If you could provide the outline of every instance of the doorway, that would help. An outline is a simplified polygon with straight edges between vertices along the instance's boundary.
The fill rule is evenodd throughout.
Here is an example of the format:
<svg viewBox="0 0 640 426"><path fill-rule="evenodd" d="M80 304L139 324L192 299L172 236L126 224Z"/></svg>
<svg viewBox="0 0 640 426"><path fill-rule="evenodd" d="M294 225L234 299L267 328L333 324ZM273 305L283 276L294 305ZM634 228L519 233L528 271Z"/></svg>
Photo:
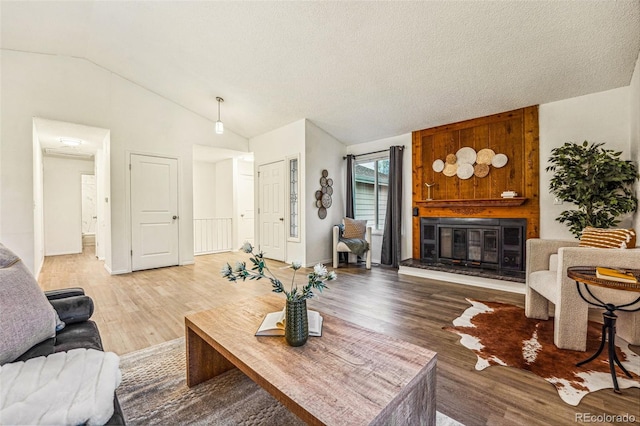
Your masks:
<svg viewBox="0 0 640 426"><path fill-rule="evenodd" d="M82 237L82 247L95 247L97 216L96 200L97 192L95 174L83 174L81 176L81 209L82 225L81 229Z"/></svg>

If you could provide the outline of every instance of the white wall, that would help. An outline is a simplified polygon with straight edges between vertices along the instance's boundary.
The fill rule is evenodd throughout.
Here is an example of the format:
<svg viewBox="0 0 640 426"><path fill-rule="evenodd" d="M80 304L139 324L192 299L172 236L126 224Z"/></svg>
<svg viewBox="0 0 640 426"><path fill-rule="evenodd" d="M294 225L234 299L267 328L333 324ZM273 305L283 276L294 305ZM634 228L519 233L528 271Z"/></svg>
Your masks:
<svg viewBox="0 0 640 426"><path fill-rule="evenodd" d="M2 157L0 161L0 240L18 254L33 272L35 263L34 245L32 117L36 116L110 129L110 205L111 227L104 267L114 273L130 272L130 225L127 194L128 166L129 153L152 154L178 158L179 165L180 263L193 263L192 148L194 144L248 151L248 141L226 128L224 135L216 135L214 129L215 117L207 119L83 59L2 50L0 54L2 98L1 123Z"/></svg>
<svg viewBox="0 0 640 426"><path fill-rule="evenodd" d="M413 242L412 227L413 222L412 215L412 137L411 132L403 135L378 140L363 144L351 145L347 147L347 153L357 155L387 149L392 146L400 145L404 145L403 160L403 191L402 196L403 200L402 213L401 257L404 260L412 257L412 246ZM372 240L372 262L379 263L381 257L382 235L382 230L375 231Z"/></svg>
<svg viewBox="0 0 640 426"><path fill-rule="evenodd" d="M249 146L254 155L255 197L254 195L256 213L259 207L259 181L258 170L261 165L282 161L291 156L300 155L301 192L303 188L303 177L305 173L305 126L306 120L302 119L262 135L249 139ZM286 246L285 260L289 262L296 261L305 262L306 255L305 250L305 237L304 220L302 220L300 232L301 238L299 242L287 241ZM259 214L256 214L256 234L255 238L256 244L259 248ZM302 219L307 213L302 203L300 213ZM288 215L285 215L285 229L288 229L289 222ZM289 175L285 164L285 176Z"/></svg>
<svg viewBox="0 0 640 426"><path fill-rule="evenodd" d="M44 249L45 245L44 232L44 199L43 156L40 147L40 142L38 138L36 126L34 121L32 131L32 148L34 153L33 158L33 212L34 234L34 275L38 276L44 261Z"/></svg>
<svg viewBox="0 0 640 426"><path fill-rule="evenodd" d="M236 179L233 159L226 159L215 164L215 181L214 179L216 197L215 204L215 217L224 218L234 218L235 181Z"/></svg>
<svg viewBox="0 0 640 426"><path fill-rule="evenodd" d="M301 218L304 224L301 230L304 234L306 239L306 253L305 266L312 266L318 263L326 263L332 261L332 226L340 223L345 213L344 193L346 188L345 183L346 164L343 158L346 154L346 146L311 122L306 120L306 161L304 167L301 171L301 190L299 202L303 208ZM321 189L320 179L325 168L334 183L333 187L332 204L327 210L327 215L325 219L320 219L316 205L315 192Z"/></svg>
<svg viewBox="0 0 640 426"><path fill-rule="evenodd" d="M193 166L193 218L197 219L214 218L216 214L216 185L213 184L216 180L216 167L215 163L204 162L198 161L194 161Z"/></svg>
<svg viewBox="0 0 640 426"><path fill-rule="evenodd" d="M622 159L631 159L629 126L630 108L630 87L624 87L607 91L540 105L539 111L540 139L540 238L574 239L567 226L555 220L562 211L572 208L569 204L553 205L553 195L548 192L551 173L545 171L552 148L561 146L566 142L581 143L586 140L590 142L605 142L605 148L623 151ZM621 222L619 226L632 226L630 217Z"/></svg>
<svg viewBox="0 0 640 426"><path fill-rule="evenodd" d="M630 86L630 93L629 97L630 105L630 145L631 159L635 160L636 167L640 169L640 56L639 54L635 67ZM640 209L638 209L635 214L634 227L638 233L640 230ZM640 200L640 182L637 182L636 187L636 195Z"/></svg>
<svg viewBox="0 0 640 426"><path fill-rule="evenodd" d="M44 166L44 228L45 256L78 253L82 253L82 192L81 177L83 173L91 175L94 171L94 161L67 159L45 156L43 160Z"/></svg>

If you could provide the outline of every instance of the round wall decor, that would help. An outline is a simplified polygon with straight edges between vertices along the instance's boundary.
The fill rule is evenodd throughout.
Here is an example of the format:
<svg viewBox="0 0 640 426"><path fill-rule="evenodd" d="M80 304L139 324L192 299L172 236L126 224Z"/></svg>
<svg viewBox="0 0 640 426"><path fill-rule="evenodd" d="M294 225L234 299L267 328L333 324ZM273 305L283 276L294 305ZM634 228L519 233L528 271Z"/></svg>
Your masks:
<svg viewBox="0 0 640 426"><path fill-rule="evenodd" d="M327 215L327 209L332 205L333 185L333 179L328 178L328 172L325 168L321 173L321 177L319 181L321 186L321 188L315 192L315 196L316 200L315 204L318 209L318 215L320 219L325 219Z"/></svg>

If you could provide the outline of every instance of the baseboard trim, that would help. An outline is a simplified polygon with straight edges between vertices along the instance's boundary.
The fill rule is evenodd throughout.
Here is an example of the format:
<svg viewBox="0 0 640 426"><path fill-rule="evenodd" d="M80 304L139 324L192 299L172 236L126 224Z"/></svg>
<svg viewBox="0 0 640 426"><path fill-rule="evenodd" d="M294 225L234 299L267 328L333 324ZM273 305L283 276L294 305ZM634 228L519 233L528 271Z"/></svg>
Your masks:
<svg viewBox="0 0 640 426"><path fill-rule="evenodd" d="M443 281L472 286L521 294L525 294L525 285L522 283L465 275L425 269L400 266L398 273L406 275Z"/></svg>

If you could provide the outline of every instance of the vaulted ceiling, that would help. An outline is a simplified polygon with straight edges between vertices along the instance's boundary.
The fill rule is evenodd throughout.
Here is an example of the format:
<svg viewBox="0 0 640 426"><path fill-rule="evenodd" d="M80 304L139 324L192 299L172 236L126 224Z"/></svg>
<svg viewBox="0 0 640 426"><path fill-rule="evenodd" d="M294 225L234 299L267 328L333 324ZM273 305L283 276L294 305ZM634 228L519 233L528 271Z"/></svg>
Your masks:
<svg viewBox="0 0 640 426"><path fill-rule="evenodd" d="M557 1L291 2L145 1L1 2L1 43L3 49L80 57L136 83L215 122L217 114L216 96L223 96L222 118L227 128L247 139L306 117L345 144L360 143L438 125L629 85L640 47L640 2L636 0L615 1Z"/></svg>

